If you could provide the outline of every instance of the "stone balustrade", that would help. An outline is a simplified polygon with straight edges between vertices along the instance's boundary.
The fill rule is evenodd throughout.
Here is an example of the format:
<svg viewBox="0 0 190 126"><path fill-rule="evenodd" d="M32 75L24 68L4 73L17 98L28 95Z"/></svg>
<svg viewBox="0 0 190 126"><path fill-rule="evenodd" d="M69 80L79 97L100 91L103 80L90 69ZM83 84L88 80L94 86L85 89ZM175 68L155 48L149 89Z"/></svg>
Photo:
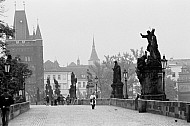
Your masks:
<svg viewBox="0 0 190 126"><path fill-rule="evenodd" d="M121 107L134 110L138 110L140 112L138 113L147 112L155 114L158 114L171 117L177 118L185 120L187 120L187 122L190 122L190 104L189 102L175 101L163 101L153 100L149 100L137 99L139 100L131 99L123 99L112 98L108 99L97 99L96 104L99 105L109 105ZM82 105L90 105L90 100L88 99L83 99L78 102Z"/></svg>
<svg viewBox="0 0 190 126"><path fill-rule="evenodd" d="M10 108L9 118L10 120L25 112L29 110L30 108L30 102L22 102L24 103L19 103L11 105ZM2 119L0 116L0 123L2 126L1 122L2 123L1 121Z"/></svg>

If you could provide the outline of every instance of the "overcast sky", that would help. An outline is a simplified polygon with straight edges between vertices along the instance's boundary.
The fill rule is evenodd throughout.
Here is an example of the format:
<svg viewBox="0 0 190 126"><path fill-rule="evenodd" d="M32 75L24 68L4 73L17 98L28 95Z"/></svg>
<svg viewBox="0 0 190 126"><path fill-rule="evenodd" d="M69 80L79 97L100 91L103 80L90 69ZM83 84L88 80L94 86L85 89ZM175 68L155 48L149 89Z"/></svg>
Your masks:
<svg viewBox="0 0 190 126"><path fill-rule="evenodd" d="M114 55L125 52L130 52L130 49L140 49L142 46L145 50L147 45L147 40L141 38L140 33L146 34L146 31L151 28L156 28L155 34L157 37L159 50L162 56L164 53L168 59L172 57L175 59L184 58L190 59L190 0L25 0L25 8L27 16L30 33L31 35L34 26L35 28L38 20L43 38L44 56L44 61L49 60L53 61L57 60L61 66L69 64L72 62L77 62L78 56L81 61L81 64L87 64L91 54L93 35L94 35L97 54L102 62L104 59L104 55ZM6 0L5 4L7 9L5 21L11 25L13 24L14 10L15 12L14 0ZM17 0L17 10L23 9L22 0Z"/></svg>

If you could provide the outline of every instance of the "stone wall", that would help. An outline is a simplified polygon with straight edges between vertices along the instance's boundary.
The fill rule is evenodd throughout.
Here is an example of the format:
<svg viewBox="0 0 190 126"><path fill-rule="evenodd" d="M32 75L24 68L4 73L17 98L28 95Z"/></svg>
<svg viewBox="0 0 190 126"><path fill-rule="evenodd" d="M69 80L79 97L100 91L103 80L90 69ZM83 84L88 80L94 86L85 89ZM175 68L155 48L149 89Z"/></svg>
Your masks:
<svg viewBox="0 0 190 126"><path fill-rule="evenodd" d="M173 101L163 101L151 100L147 100L139 99L138 101L134 99L121 99L111 98L109 99L97 99L97 105L109 105L121 107L134 110L138 110L140 112L138 113L145 112L156 114L158 114L171 117L177 118L185 120L187 120L187 122L190 122L190 104L189 102ZM90 100L86 99L82 99L84 100L80 100L80 104L83 105L90 105Z"/></svg>
<svg viewBox="0 0 190 126"><path fill-rule="evenodd" d="M10 120L25 112L29 110L30 108L30 102L25 102L21 103L18 103L10 106L10 110L9 117ZM1 120L2 120L0 116L0 124L2 124Z"/></svg>

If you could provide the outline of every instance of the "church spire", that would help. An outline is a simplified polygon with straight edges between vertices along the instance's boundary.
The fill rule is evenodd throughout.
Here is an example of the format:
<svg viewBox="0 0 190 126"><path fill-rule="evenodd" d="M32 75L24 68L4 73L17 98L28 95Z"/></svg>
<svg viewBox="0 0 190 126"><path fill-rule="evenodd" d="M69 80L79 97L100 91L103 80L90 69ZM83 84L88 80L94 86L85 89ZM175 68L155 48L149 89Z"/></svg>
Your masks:
<svg viewBox="0 0 190 126"><path fill-rule="evenodd" d="M93 44L92 49L95 49L94 37L93 35Z"/></svg>
<svg viewBox="0 0 190 126"><path fill-rule="evenodd" d="M93 37L93 42L91 55L89 60L87 61L89 61L89 65L93 65L95 62L99 63L100 62L100 58L99 60L95 47L94 35Z"/></svg>
<svg viewBox="0 0 190 126"><path fill-rule="evenodd" d="M78 56L77 63L78 67L80 64L80 60Z"/></svg>

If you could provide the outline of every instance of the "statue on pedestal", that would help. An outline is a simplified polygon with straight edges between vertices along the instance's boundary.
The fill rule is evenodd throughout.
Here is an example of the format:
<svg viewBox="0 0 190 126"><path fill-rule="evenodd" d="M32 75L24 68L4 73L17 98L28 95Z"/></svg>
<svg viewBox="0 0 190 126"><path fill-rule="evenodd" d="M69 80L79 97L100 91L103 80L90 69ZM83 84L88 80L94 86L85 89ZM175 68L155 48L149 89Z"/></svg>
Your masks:
<svg viewBox="0 0 190 126"><path fill-rule="evenodd" d="M114 72L113 77L113 83L116 83L121 82L121 69L117 62L118 61L113 62L115 63L114 68L112 68Z"/></svg>
<svg viewBox="0 0 190 126"><path fill-rule="evenodd" d="M156 37L154 33L155 31L155 29L150 30L152 31L147 30L147 35L143 35L141 32L140 34L142 38L147 38L148 42L147 50L143 56L137 59L137 68L136 70L137 76L141 85L142 90L141 91L141 98L147 99L158 100L164 100L165 98L165 93L163 90L162 80L162 76L160 76L160 73L162 73L161 58L160 53L158 49L158 46ZM149 54L148 56L147 52L148 50Z"/></svg>
<svg viewBox="0 0 190 126"><path fill-rule="evenodd" d="M115 63L113 70L113 84L111 86L113 90L112 91L111 97L116 98L123 98L123 83L121 81L121 69L117 62L118 61L113 62Z"/></svg>

